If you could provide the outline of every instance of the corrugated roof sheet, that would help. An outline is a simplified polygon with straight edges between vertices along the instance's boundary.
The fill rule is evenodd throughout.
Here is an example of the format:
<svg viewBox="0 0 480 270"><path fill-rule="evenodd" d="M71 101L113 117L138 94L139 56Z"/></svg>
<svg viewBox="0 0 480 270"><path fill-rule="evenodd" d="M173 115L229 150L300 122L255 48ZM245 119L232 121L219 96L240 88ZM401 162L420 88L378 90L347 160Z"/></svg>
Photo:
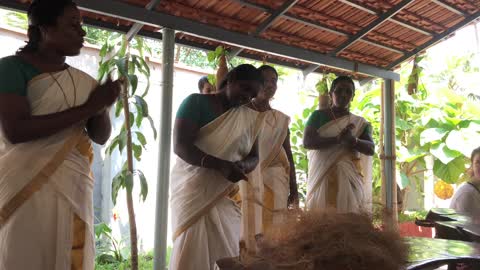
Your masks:
<svg viewBox="0 0 480 270"><path fill-rule="evenodd" d="M373 28L369 25L404 1L398 0L386 1L364 0L299 0L259 35L260 38L329 55L383 68L396 66L399 60L418 52L418 46L424 46L467 18L480 12L480 0L415 0L389 18L382 21ZM287 1L283 0L274 1L266 0L164 0L156 7L156 11L199 22L239 33L253 35L259 26ZM248 55L263 59L266 55L277 62L304 68L310 65L308 62L251 50L244 50L242 55ZM188 45L204 48L212 48L222 43L179 32L176 39L186 41ZM84 16L91 19L98 20L118 26L130 27L133 23L128 21L84 11ZM351 43L337 54L333 53L351 37L368 28L365 35ZM147 0L126 0L122 1L135 6L144 7L151 1ZM159 28L144 25L143 31L158 32Z"/></svg>

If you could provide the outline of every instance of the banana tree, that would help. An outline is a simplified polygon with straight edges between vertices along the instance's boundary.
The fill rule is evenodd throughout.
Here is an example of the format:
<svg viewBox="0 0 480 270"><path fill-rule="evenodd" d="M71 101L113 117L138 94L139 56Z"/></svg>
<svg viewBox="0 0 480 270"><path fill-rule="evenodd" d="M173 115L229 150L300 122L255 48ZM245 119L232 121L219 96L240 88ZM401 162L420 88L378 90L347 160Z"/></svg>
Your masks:
<svg viewBox="0 0 480 270"><path fill-rule="evenodd" d="M140 162L143 151L148 143L141 129L145 119L149 122L155 138L157 134L153 121L149 114L148 105L145 98L149 90L150 69L144 58L144 52L149 50L142 38L136 38L129 44L124 35L114 34L105 42L100 51L101 60L99 65L98 78L100 82L111 75L124 80L124 86L122 90L121 97L115 104L115 117L119 118L123 114L123 125L121 129L106 148L106 153L110 155L117 149L121 155L126 155L126 160L121 169L112 180L112 202L116 204L118 194L121 189L126 189L126 196L130 230L131 270L138 270L138 256L137 231L133 201L133 187L136 182L140 184L140 199L145 201L148 193L147 181L142 171L135 168L134 159ZM139 77L143 77L147 83L142 92L139 91Z"/></svg>

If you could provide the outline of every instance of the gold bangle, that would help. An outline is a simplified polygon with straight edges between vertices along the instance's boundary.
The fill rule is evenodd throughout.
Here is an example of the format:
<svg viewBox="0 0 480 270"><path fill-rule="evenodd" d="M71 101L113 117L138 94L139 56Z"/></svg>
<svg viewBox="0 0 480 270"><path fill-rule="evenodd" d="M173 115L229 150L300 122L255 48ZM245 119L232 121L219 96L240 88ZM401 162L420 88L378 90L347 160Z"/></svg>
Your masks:
<svg viewBox="0 0 480 270"><path fill-rule="evenodd" d="M353 146L357 146L359 141L359 140L356 136L355 141L355 142Z"/></svg>
<svg viewBox="0 0 480 270"><path fill-rule="evenodd" d="M200 162L201 167L204 167L204 162L206 158L208 155L209 154L207 154L203 156Z"/></svg>

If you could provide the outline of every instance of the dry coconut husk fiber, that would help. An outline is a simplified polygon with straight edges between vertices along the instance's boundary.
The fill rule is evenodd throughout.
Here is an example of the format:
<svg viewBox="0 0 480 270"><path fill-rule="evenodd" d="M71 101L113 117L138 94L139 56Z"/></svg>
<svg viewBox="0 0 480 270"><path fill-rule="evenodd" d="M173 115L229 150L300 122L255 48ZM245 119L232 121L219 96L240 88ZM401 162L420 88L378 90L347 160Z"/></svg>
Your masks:
<svg viewBox="0 0 480 270"><path fill-rule="evenodd" d="M268 231L256 241L259 251L257 255L251 257L244 251L239 258L219 260L218 264L222 270L301 270L398 270L406 267L408 247L397 232L391 231L382 231L372 226L372 220L370 215L349 213L341 214L331 211L296 211L287 214L285 223Z"/></svg>

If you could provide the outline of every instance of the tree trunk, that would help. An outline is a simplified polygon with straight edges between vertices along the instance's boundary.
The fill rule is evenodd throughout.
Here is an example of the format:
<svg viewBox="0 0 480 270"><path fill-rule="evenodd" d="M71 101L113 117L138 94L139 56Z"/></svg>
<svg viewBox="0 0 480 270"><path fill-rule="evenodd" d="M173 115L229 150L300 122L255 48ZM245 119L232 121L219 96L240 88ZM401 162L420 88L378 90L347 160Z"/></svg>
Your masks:
<svg viewBox="0 0 480 270"><path fill-rule="evenodd" d="M126 189L127 197L127 205L129 220L130 234L131 256L131 270L138 270L138 257L137 236L137 232L135 216L132 194L131 190ZM132 138L130 124L130 115L128 99L128 92L129 84L125 77L125 81L122 93L123 105L124 110L125 122L124 120L127 136L127 161L128 169L129 173L133 175L133 161ZM128 59L127 61L127 67L128 65Z"/></svg>

